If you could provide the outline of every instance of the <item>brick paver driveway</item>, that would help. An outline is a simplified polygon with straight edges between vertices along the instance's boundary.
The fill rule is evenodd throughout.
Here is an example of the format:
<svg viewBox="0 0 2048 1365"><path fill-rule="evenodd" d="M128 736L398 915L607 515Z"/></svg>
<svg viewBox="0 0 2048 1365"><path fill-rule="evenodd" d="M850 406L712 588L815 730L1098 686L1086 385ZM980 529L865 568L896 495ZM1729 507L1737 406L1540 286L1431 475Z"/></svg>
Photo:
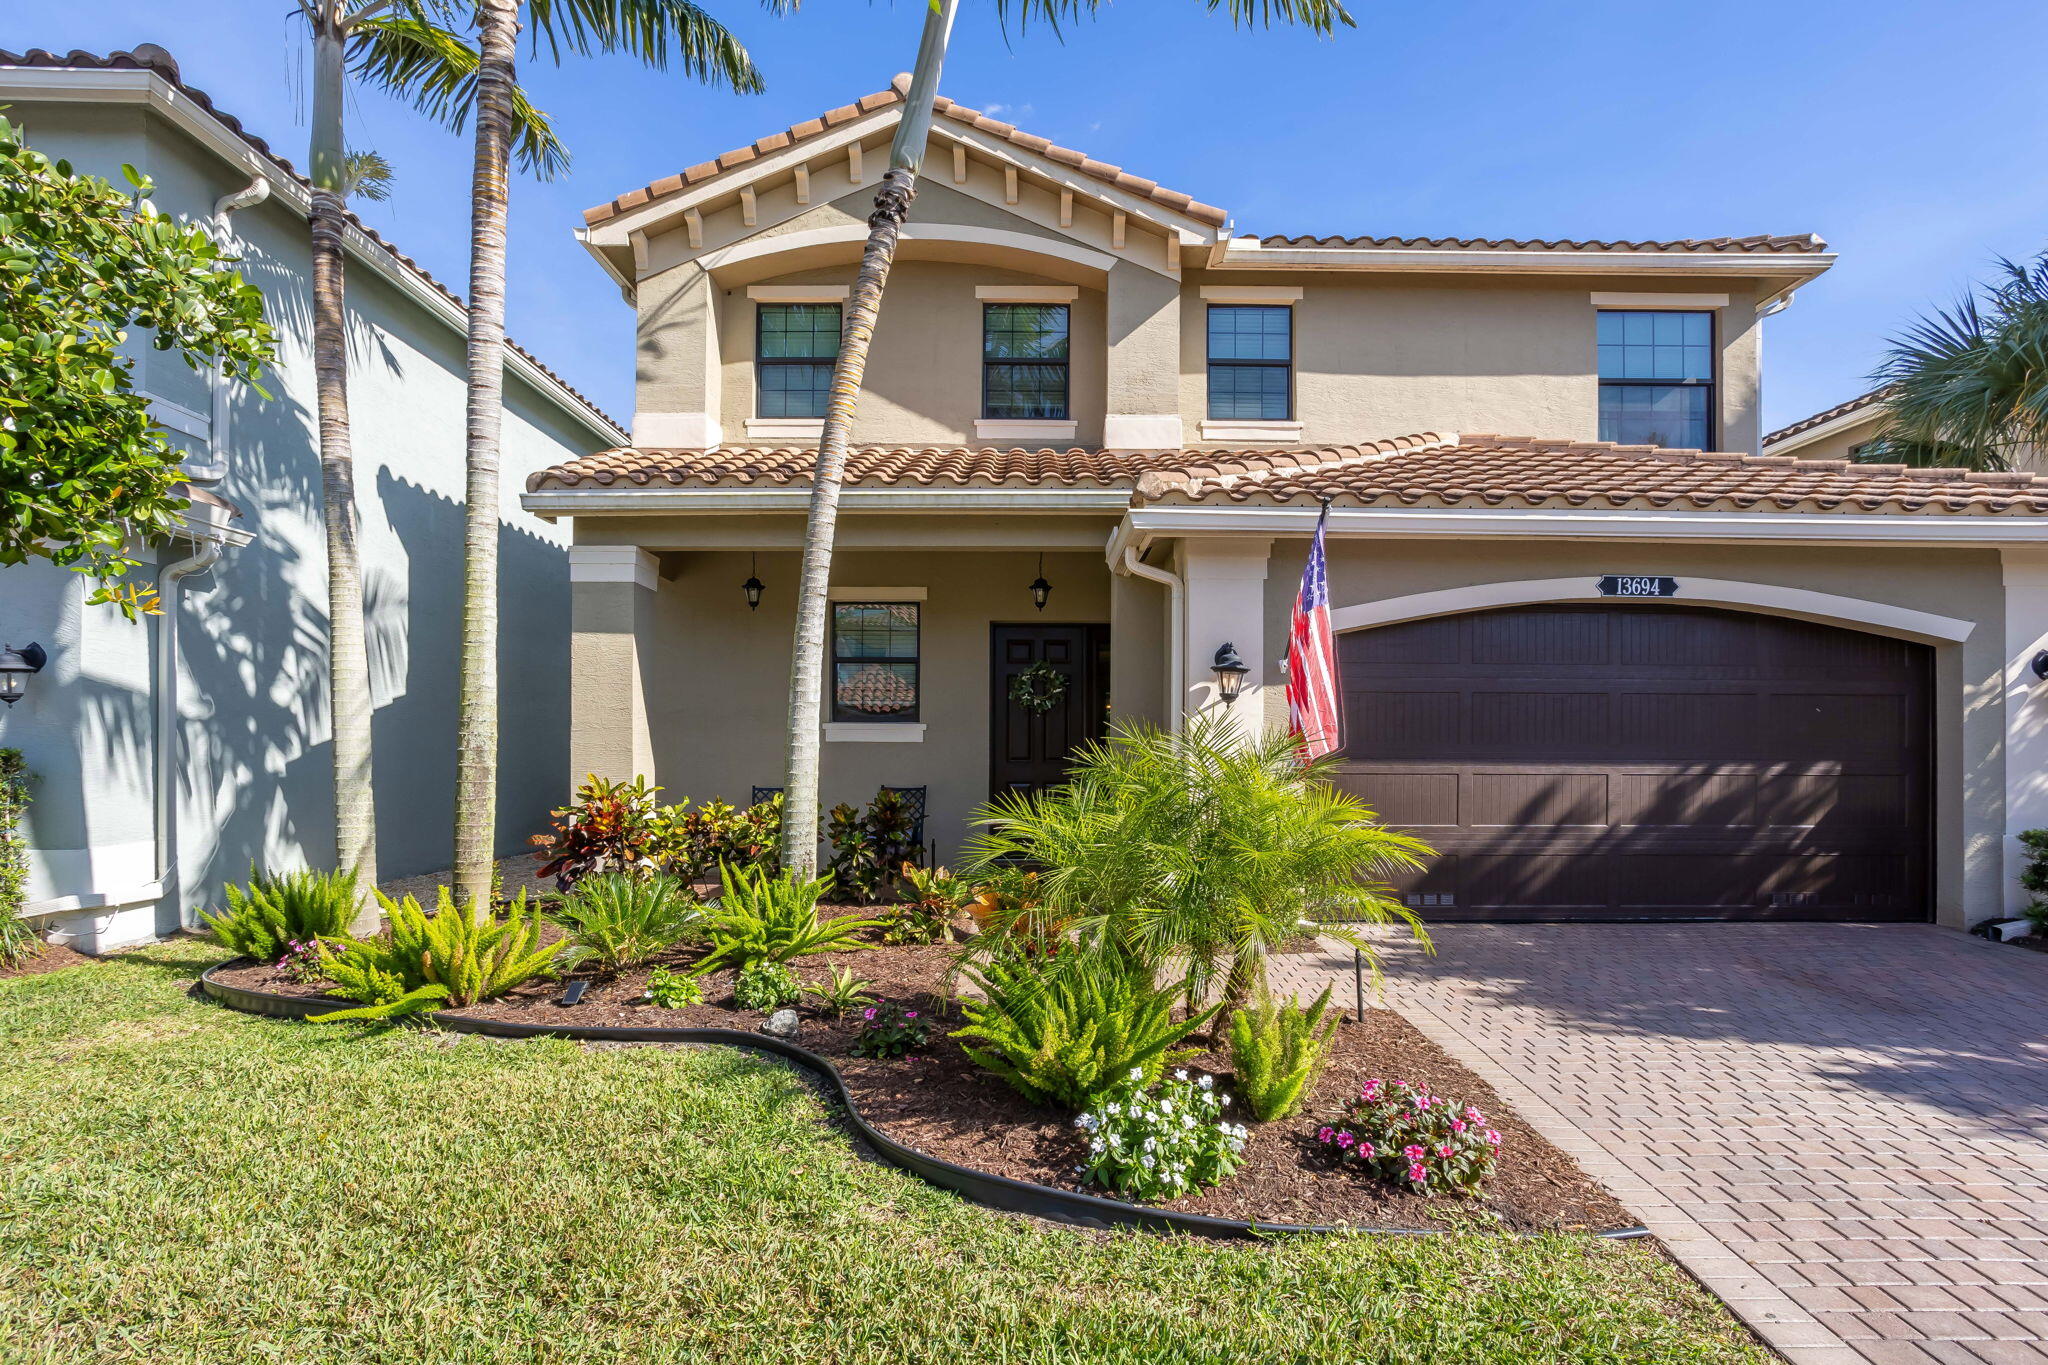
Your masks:
<svg viewBox="0 0 2048 1365"><path fill-rule="evenodd" d="M1387 1000L1497 1087L1508 1101L1595 1172L1706 1282L1798 1365L1858 1362L2048 1363L2048 958L1931 927L1796 925L1488 925L1439 928L1434 959L1398 945L1387 950ZM1334 972L1350 1001L1350 952L1284 958L1278 985L1318 987Z"/></svg>

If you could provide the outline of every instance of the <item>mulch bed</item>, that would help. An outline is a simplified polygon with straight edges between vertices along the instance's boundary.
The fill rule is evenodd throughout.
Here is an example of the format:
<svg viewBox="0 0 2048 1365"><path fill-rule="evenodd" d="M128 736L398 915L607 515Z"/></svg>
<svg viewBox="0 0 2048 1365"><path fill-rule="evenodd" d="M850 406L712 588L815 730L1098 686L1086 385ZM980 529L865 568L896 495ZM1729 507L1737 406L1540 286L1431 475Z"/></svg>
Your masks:
<svg viewBox="0 0 2048 1365"><path fill-rule="evenodd" d="M41 974L89 963L95 960L64 945L45 943L35 955L12 967L0 967L0 980Z"/></svg>
<svg viewBox="0 0 2048 1365"><path fill-rule="evenodd" d="M1163 1205L1176 1210L1249 1221L1393 1227L1470 1225L1479 1211L1514 1229L1604 1231L1633 1226L1637 1221L1563 1154L1512 1113L1486 1085L1391 1010L1375 1009L1360 1023L1345 1019L1333 1043L1330 1063L1301 1115L1252 1128L1240 1170L1216 1188ZM975 1169L1065 1189L1085 1189L1077 1177L1084 1144L1069 1115L1035 1107L968 1058L955 1041L939 1033L923 1054L893 1061L850 1056L856 1020L831 1018L808 996L800 1006L798 1044L833 1061L866 1121L909 1147ZM1498 1173L1484 1198L1427 1200L1331 1164L1316 1147L1313 1132L1374 1076L1425 1083L1443 1097L1477 1105L1503 1137ZM713 1028L757 1031L765 1016L733 1006L731 969L704 977L705 1004L674 1011L641 1002L647 968L609 979L595 977L578 1006L562 1008L560 981L532 983L462 1014L525 1023ZM823 982L837 965L870 979L869 993L960 1025L949 976L956 950L949 946L881 947L811 956L792 964L805 982ZM316 996L320 986L295 984L267 965L217 971L216 980L256 989ZM1185 1064L1227 1079L1228 1056L1212 1051ZM686 951L675 955L671 966L691 960Z"/></svg>

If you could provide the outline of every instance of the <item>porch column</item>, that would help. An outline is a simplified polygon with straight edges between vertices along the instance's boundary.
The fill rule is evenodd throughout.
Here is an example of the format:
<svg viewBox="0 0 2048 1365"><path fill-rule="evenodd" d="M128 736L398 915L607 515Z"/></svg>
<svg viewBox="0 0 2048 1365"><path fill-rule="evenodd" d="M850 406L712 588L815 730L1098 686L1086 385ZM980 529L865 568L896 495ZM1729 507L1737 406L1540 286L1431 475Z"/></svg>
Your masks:
<svg viewBox="0 0 2048 1365"><path fill-rule="evenodd" d="M655 556L636 546L573 545L569 551L572 605L570 712L570 787L593 775L613 780L629 780L636 775L655 776L644 684L658 564Z"/></svg>
<svg viewBox="0 0 2048 1365"><path fill-rule="evenodd" d="M2025 830L2048 827L2048 682L2036 677L2031 664L2035 654L2048 647L2048 549L2003 549L2005 641L2004 646L2005 821L2003 906L2008 914L2016 914L2029 902L2017 879L2027 859L2016 835Z"/></svg>
<svg viewBox="0 0 2048 1365"><path fill-rule="evenodd" d="M1264 599L1271 544L1270 538L1184 539L1180 544L1180 566L1185 584L1186 616L1184 635L1185 710L1190 718L1206 712L1224 712L1246 737L1257 737L1263 728L1268 667L1265 654ZM1218 648L1232 643L1248 669L1238 700L1226 709L1220 698L1213 666Z"/></svg>
<svg viewBox="0 0 2048 1365"><path fill-rule="evenodd" d="M1107 292L1107 386L1103 444L1111 449L1178 449L1184 441L1180 393L1181 352L1181 293L1179 281L1122 260L1109 273Z"/></svg>

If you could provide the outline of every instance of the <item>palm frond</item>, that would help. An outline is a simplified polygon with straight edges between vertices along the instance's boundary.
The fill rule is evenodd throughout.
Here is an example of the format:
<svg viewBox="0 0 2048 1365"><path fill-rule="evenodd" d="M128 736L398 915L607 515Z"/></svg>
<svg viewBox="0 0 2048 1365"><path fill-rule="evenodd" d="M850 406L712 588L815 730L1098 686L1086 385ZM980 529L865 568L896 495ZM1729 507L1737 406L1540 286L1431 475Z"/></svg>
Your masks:
<svg viewBox="0 0 2048 1365"><path fill-rule="evenodd" d="M387 158L375 150L351 151L344 157L340 190L343 200L358 199L380 202L388 200L396 173Z"/></svg>
<svg viewBox="0 0 2048 1365"><path fill-rule="evenodd" d="M1332 34L1337 27L1356 27L1355 21L1339 0L1202 0L1207 10L1224 12L1235 27L1301 26L1319 34ZM1035 22L1044 24L1056 35L1061 33L1064 20L1092 16L1101 6L1103 0L996 0L995 9L1002 28L1023 31Z"/></svg>
<svg viewBox="0 0 2048 1365"><path fill-rule="evenodd" d="M551 60L559 63L563 47L576 54L625 53L661 70L673 62L684 74L701 83L725 86L739 93L759 93L764 84L745 47L734 34L691 0L527 0L527 20L531 49L537 57L544 44ZM798 0L772 0L768 7L777 13L794 8Z"/></svg>
<svg viewBox="0 0 2048 1365"><path fill-rule="evenodd" d="M452 131L462 132L476 101L479 52L466 38L416 12L361 20L351 32L347 51L352 73L395 94ZM515 86L512 98L513 131L520 165L541 178L552 179L567 169L570 155L556 136L546 114L533 105L523 89Z"/></svg>

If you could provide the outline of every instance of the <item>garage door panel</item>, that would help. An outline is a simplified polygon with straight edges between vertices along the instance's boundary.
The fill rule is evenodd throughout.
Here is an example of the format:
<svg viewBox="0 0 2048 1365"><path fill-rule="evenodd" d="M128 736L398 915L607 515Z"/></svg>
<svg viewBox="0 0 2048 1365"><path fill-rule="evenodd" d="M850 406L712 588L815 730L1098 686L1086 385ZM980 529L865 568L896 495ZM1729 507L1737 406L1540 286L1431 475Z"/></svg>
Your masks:
<svg viewBox="0 0 2048 1365"><path fill-rule="evenodd" d="M1928 907L1930 651L1916 644L1795 620L1655 603L1515 608L1340 635L1348 738L1341 779L1394 825L1420 831L1442 855L1399 887L1425 917L1924 918Z"/></svg>

